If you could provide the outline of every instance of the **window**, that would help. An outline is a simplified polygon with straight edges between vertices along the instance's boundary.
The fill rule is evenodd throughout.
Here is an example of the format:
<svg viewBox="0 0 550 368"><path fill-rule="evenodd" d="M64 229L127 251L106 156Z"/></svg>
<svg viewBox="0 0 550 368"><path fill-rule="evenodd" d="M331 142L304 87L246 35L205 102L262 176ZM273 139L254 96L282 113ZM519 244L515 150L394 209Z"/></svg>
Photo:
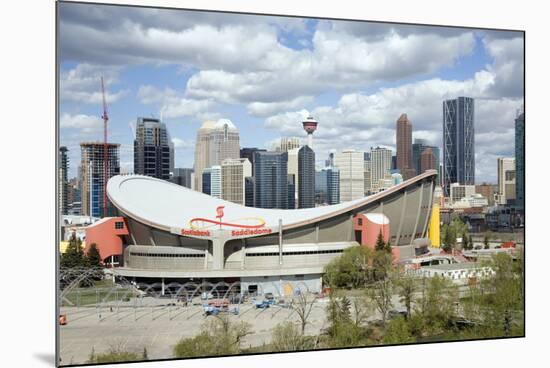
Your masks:
<svg viewBox="0 0 550 368"><path fill-rule="evenodd" d="M116 221L115 224L115 229L124 229L124 222L122 221Z"/></svg>
<svg viewBox="0 0 550 368"><path fill-rule="evenodd" d="M357 221L358 226L362 226L363 222L362 223L362 219L360 216Z"/></svg>

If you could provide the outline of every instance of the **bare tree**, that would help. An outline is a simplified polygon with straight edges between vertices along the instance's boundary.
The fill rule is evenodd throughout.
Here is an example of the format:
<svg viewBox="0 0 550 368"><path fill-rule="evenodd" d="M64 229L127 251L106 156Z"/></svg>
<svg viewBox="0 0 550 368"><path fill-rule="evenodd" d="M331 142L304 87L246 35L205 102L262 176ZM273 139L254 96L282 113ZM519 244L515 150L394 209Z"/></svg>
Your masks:
<svg viewBox="0 0 550 368"><path fill-rule="evenodd" d="M301 332L303 336L305 333L305 328L308 322L309 317L315 300L314 296L309 293L302 292L292 300L290 307L296 312L300 320L301 326Z"/></svg>
<svg viewBox="0 0 550 368"><path fill-rule="evenodd" d="M358 327L365 323L371 314L372 310L372 305L363 298L353 298L352 306L353 310L353 323Z"/></svg>
<svg viewBox="0 0 550 368"><path fill-rule="evenodd" d="M387 316L389 311L393 306L391 299L394 287L392 279L390 277L386 277L377 281L368 289L368 293L369 297L373 302L376 309L382 316L382 322L385 327Z"/></svg>

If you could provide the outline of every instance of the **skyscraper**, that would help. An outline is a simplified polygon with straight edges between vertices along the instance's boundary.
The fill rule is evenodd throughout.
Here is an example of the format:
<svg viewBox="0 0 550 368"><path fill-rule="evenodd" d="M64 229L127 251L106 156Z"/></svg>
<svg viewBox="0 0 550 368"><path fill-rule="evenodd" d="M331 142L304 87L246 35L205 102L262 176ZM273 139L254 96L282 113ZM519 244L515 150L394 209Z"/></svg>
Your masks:
<svg viewBox="0 0 550 368"><path fill-rule="evenodd" d="M315 175L315 203L322 204L327 203L327 171L323 169L321 170L316 170Z"/></svg>
<svg viewBox="0 0 550 368"><path fill-rule="evenodd" d="M81 148L81 186L82 214L89 216L99 217L103 216L103 198L106 184L104 181L104 143L96 142L84 142L80 144ZM111 143L107 143L107 157L108 179L120 173L119 144ZM108 202L107 211L108 215L115 215L115 208Z"/></svg>
<svg viewBox="0 0 550 368"><path fill-rule="evenodd" d="M422 173L428 170L436 170L437 168L437 164L434 153L431 147L427 147L425 148L424 148L421 154L421 173Z"/></svg>
<svg viewBox="0 0 550 368"><path fill-rule="evenodd" d="M252 168L252 175L250 176L254 176L254 152L259 151L266 151L266 149L261 149L253 147L244 147L240 149L240 158L244 158L248 159L251 164Z"/></svg>
<svg viewBox="0 0 550 368"><path fill-rule="evenodd" d="M498 204L504 205L512 203L516 198L516 164L514 158L497 158L497 168L498 194Z"/></svg>
<svg viewBox="0 0 550 368"><path fill-rule="evenodd" d="M364 152L353 150L345 150L335 154L334 162L336 167L339 169L340 191L340 197L339 202L343 202L361 198L364 197Z"/></svg>
<svg viewBox="0 0 550 368"><path fill-rule="evenodd" d="M475 158L474 135L474 99L467 97L459 97L455 99L443 101L443 188L446 195L449 195L449 187L451 183L459 183L465 185L475 185Z"/></svg>
<svg viewBox="0 0 550 368"><path fill-rule="evenodd" d="M292 199L288 204L290 209L295 208L295 206L298 202L298 198L299 180L300 180L299 173L299 169L298 158L299 148L293 148L287 151L287 171L289 178L289 185L291 185L294 190L291 194L289 191L289 198L292 197Z"/></svg>
<svg viewBox="0 0 550 368"><path fill-rule="evenodd" d="M298 152L298 208L311 208L315 207L315 152L307 145L300 148Z"/></svg>
<svg viewBox="0 0 550 368"><path fill-rule="evenodd" d="M407 114L402 114L399 118L396 123L396 161L397 169L400 170L401 174L405 180L409 179L416 174L413 168L412 155L412 125L407 116ZM391 167L391 157L390 159L390 169Z"/></svg>
<svg viewBox="0 0 550 368"><path fill-rule="evenodd" d="M166 127L159 119L139 117L137 118L136 133L134 144L134 173L154 177L165 180L168 180L170 176L171 162L173 158L173 152L170 144Z"/></svg>
<svg viewBox="0 0 550 368"><path fill-rule="evenodd" d="M279 141L275 148L276 152L287 152L292 149L299 148L300 146L300 139L297 137L281 137Z"/></svg>
<svg viewBox="0 0 550 368"><path fill-rule="evenodd" d="M287 209L288 205L288 175L287 168L288 154L285 152L254 152L254 170L255 174L254 181L255 188L254 192L255 202L255 207L262 208L272 208Z"/></svg>
<svg viewBox="0 0 550 368"><path fill-rule="evenodd" d="M518 116L515 121L515 154L516 176L516 204L519 208L523 209L525 205L525 157L525 148L524 144L525 140L525 116L524 112L520 112Z"/></svg>
<svg viewBox="0 0 550 368"><path fill-rule="evenodd" d="M195 149L195 159L194 163L195 181L195 190L202 191L202 182L200 179L205 168L220 165L223 160L228 158L232 158L236 159L240 158L240 143L239 132L233 123L227 119L221 119L216 122L210 121L205 121L197 133L197 139Z"/></svg>
<svg viewBox="0 0 550 368"><path fill-rule="evenodd" d="M391 173L390 175L391 165L392 151L389 149L381 147L377 147L373 149L371 147L371 192L378 192L380 188L380 180L391 179Z"/></svg>
<svg viewBox="0 0 550 368"><path fill-rule="evenodd" d="M329 205L338 204L340 201L340 173L337 167L327 167L322 170L326 171L327 189L327 202Z"/></svg>
<svg viewBox="0 0 550 368"><path fill-rule="evenodd" d="M412 157L413 167L416 171L416 175L418 175L422 173L421 168L421 154L424 149L428 146L428 142L424 139L415 138L414 142L412 145Z"/></svg>
<svg viewBox="0 0 550 368"><path fill-rule="evenodd" d="M239 204L244 205L246 204L246 198L245 177L251 177L252 168L249 160L245 158L243 159L226 159L222 161L221 168L221 179L222 187L221 198L228 201Z"/></svg>
<svg viewBox="0 0 550 368"><path fill-rule="evenodd" d="M59 214L64 215L68 213L68 193L69 189L68 178L68 166L69 160L67 154L68 148L62 145L59 149L58 166L59 173L58 182L58 196Z"/></svg>
<svg viewBox="0 0 550 368"><path fill-rule="evenodd" d="M210 186L210 194L212 197L221 198L222 192L222 179L221 166L219 165L215 165L210 168L211 169Z"/></svg>
<svg viewBox="0 0 550 368"><path fill-rule="evenodd" d="M193 184L192 180L193 176L193 169L191 168L175 168L174 167L173 174L170 179L170 181L177 184L191 189L193 188Z"/></svg>
<svg viewBox="0 0 550 368"><path fill-rule="evenodd" d="M201 183L202 193L206 194L211 195L211 183L212 169L210 168L204 168L202 172L201 179Z"/></svg>

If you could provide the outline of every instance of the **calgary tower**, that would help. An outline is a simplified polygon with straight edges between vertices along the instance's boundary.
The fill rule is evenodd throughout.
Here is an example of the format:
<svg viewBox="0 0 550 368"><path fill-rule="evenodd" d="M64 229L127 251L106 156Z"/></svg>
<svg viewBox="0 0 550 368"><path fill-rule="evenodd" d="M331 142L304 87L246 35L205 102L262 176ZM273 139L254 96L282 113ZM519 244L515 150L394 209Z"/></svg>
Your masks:
<svg viewBox="0 0 550 368"><path fill-rule="evenodd" d="M315 132L317 128L318 123L313 117L309 116L302 123L304 130L307 132L308 136L308 145L311 149L312 147L312 140L313 132Z"/></svg>

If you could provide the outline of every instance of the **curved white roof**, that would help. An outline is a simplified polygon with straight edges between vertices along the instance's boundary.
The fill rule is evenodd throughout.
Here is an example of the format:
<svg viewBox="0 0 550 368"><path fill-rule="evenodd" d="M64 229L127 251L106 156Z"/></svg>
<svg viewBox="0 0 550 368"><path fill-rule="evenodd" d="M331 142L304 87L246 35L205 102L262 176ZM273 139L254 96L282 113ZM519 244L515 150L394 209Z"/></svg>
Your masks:
<svg viewBox="0 0 550 368"><path fill-rule="evenodd" d="M214 128L221 129L226 125L227 125L229 129L237 129L235 125L228 119L219 119L218 121L214 123Z"/></svg>
<svg viewBox="0 0 550 368"><path fill-rule="evenodd" d="M279 219L282 219L284 228L319 220L348 210L387 195L411 183L429 176L435 175L435 171L429 171L423 174L375 195L334 205L305 209L297 209L287 210L246 207L201 193L173 183L151 177L138 175L120 175L112 177L108 182L107 193L111 202L125 214L139 221L158 228L168 230L172 228L190 228L190 220L196 218L204 218L216 220L216 210L218 206L224 206L224 222L246 222L251 218L260 218L265 222L265 227L274 227L278 226ZM385 222L382 218L372 219L376 222Z"/></svg>

